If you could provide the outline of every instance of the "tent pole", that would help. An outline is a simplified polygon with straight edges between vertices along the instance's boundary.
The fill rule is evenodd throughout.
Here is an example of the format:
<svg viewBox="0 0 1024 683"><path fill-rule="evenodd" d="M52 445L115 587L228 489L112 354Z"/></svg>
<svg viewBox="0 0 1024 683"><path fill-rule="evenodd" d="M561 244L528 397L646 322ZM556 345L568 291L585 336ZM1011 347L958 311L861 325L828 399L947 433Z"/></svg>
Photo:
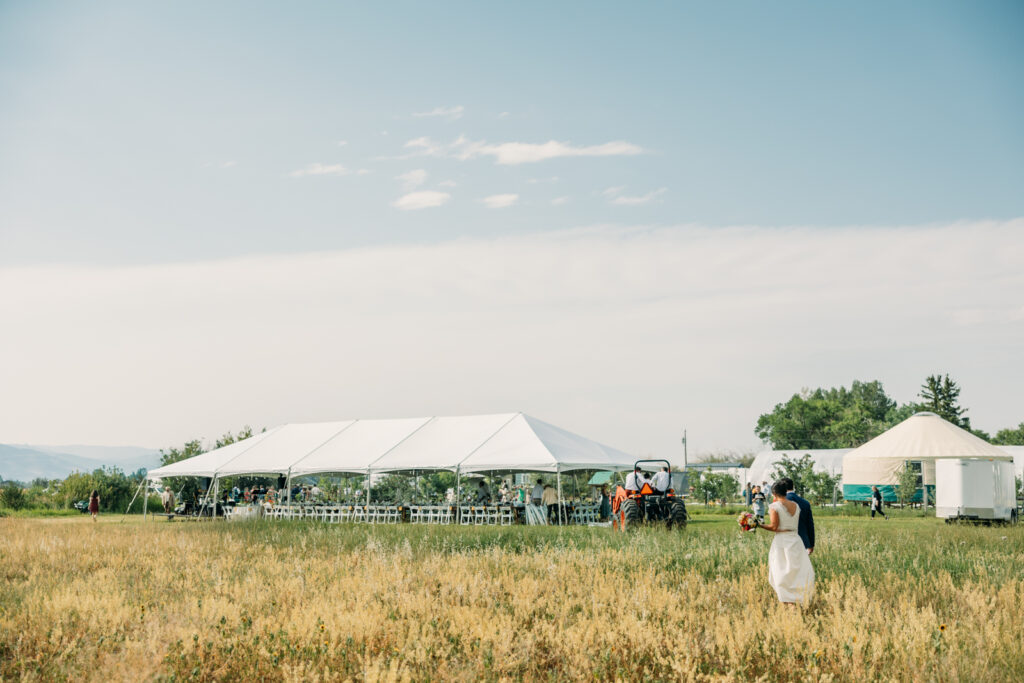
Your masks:
<svg viewBox="0 0 1024 683"><path fill-rule="evenodd" d="M211 515L212 519L216 520L216 512L217 496L219 489L219 478L215 475L211 488L212 490L212 502ZM208 501L211 496L211 492L208 490Z"/></svg>
<svg viewBox="0 0 1024 683"><path fill-rule="evenodd" d="M290 509L291 503L291 488L290 479L291 481L290 472L290 468L289 468L286 475L286 481L287 495L286 499L287 503Z"/></svg>
<svg viewBox="0 0 1024 683"><path fill-rule="evenodd" d="M143 502L143 521L146 522L147 520L148 505L149 485L148 475L145 479L145 490Z"/></svg>
<svg viewBox="0 0 1024 683"><path fill-rule="evenodd" d="M558 492L558 516L559 526L563 525L563 510L562 491L560 477L560 471L556 470L556 481Z"/></svg>
<svg viewBox="0 0 1024 683"><path fill-rule="evenodd" d="M372 474L370 469L368 467L367 474L366 499L366 504L370 506L371 494L370 490L372 485Z"/></svg>
<svg viewBox="0 0 1024 683"><path fill-rule="evenodd" d="M460 493L460 468L461 467L457 466L456 471L456 477L455 500L457 506L461 502Z"/></svg>

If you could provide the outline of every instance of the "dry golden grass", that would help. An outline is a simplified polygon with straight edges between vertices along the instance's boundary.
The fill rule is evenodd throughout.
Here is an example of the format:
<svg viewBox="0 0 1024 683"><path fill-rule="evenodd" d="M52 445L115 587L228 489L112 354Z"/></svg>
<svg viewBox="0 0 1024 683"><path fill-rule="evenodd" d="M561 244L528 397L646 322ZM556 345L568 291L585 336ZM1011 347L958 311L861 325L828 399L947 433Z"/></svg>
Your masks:
<svg viewBox="0 0 1024 683"><path fill-rule="evenodd" d="M652 529L627 538L604 529L494 529L161 522L0 519L0 676L5 680L640 680L1018 680L1023 669L1024 529L943 528L932 520L907 520L886 526L860 519L822 518L816 565L819 577L816 602L805 613L777 606L764 577L768 534L738 535L730 520L705 517L680 535Z"/></svg>

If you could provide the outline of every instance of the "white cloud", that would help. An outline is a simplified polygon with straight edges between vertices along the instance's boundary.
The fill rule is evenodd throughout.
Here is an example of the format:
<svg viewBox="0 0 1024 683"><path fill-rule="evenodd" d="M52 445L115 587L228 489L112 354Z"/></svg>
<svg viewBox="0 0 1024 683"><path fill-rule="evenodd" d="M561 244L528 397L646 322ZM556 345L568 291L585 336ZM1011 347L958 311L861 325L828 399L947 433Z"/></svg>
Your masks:
<svg viewBox="0 0 1024 683"><path fill-rule="evenodd" d="M446 180L438 182L438 187L456 187L457 185L456 181L452 180Z"/></svg>
<svg viewBox="0 0 1024 683"><path fill-rule="evenodd" d="M592 229L306 254L272 255L203 262L116 267L57 265L0 268L0 374L0 434L11 443L108 443L166 447L199 436L212 438L234 425L264 425L370 416L452 415L521 410L614 447L676 460L682 428L688 427L692 451L757 448L753 428L758 416L803 387L849 385L853 379L884 381L886 391L900 403L913 400L925 375L948 371L961 385L974 426L991 431L1019 423L1024 289L1024 219L912 227L779 227Z"/></svg>
<svg viewBox="0 0 1024 683"><path fill-rule="evenodd" d="M340 147L346 146L348 143L348 141L344 140L339 140L338 142L337 140L337 145Z"/></svg>
<svg viewBox="0 0 1024 683"><path fill-rule="evenodd" d="M222 168L229 168L234 166L238 163L237 162L233 160L229 161L226 161L222 163Z"/></svg>
<svg viewBox="0 0 1024 683"><path fill-rule="evenodd" d="M552 177L540 178L531 178L526 181L530 184L544 184L555 183L560 180L558 176L550 176Z"/></svg>
<svg viewBox="0 0 1024 683"><path fill-rule="evenodd" d="M449 193L434 191L418 191L404 195L391 204L396 208L402 210L415 210L442 206L452 198Z"/></svg>
<svg viewBox="0 0 1024 683"><path fill-rule="evenodd" d="M509 112L505 111L498 114L498 118L501 119L507 118L510 114Z"/></svg>
<svg viewBox="0 0 1024 683"><path fill-rule="evenodd" d="M333 164L327 165L320 163L313 163L305 168L293 171L287 175L291 177L300 177L324 175L344 175L349 172L345 167L339 164Z"/></svg>
<svg viewBox="0 0 1024 683"><path fill-rule="evenodd" d="M568 196L561 196L555 198L550 201L551 205L558 206L567 204L571 198Z"/></svg>
<svg viewBox="0 0 1024 683"><path fill-rule="evenodd" d="M423 169L415 169L399 175L395 179L402 181L404 190L409 191L421 185L425 182L428 175L427 171Z"/></svg>
<svg viewBox="0 0 1024 683"><path fill-rule="evenodd" d="M615 186L613 187L609 187L602 191L602 195L606 197L613 197L621 193L625 188L625 186Z"/></svg>
<svg viewBox="0 0 1024 683"><path fill-rule="evenodd" d="M470 140L462 135L450 144L439 143L428 137L422 137L409 140L404 147L413 151L407 156L430 156L454 158L464 160L488 156L494 158L498 165L515 165L538 162L558 158L615 156L627 156L640 154L644 152L643 148L625 141L614 141L596 145L578 147L569 143L552 140L542 143L505 142L496 144Z"/></svg>
<svg viewBox="0 0 1024 683"><path fill-rule="evenodd" d="M357 175L361 176L368 175L372 173L373 172L369 169L362 168L357 171Z"/></svg>
<svg viewBox="0 0 1024 683"><path fill-rule="evenodd" d="M488 196L480 201L489 208L493 209L510 207L517 203L520 195L508 193L510 194L500 194Z"/></svg>
<svg viewBox="0 0 1024 683"><path fill-rule="evenodd" d="M438 107L432 110L423 112L417 112L412 114L413 117L421 118L426 117L435 117L444 118L453 121L461 118L464 112L464 107L460 105L449 107Z"/></svg>
<svg viewBox="0 0 1024 683"><path fill-rule="evenodd" d="M652 202L667 191L667 188L660 188L642 195L633 196L620 194L623 188L609 188L602 193L607 197L611 197L610 203L614 205L629 206L634 206L647 204Z"/></svg>

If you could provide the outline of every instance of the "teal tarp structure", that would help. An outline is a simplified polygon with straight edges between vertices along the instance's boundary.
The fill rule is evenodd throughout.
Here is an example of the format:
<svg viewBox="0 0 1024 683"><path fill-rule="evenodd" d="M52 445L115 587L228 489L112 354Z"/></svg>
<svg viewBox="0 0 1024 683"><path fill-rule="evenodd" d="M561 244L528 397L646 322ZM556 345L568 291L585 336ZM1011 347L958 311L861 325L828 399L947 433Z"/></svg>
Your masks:
<svg viewBox="0 0 1024 683"><path fill-rule="evenodd" d="M866 502L871 501L872 489L871 485L847 484L843 486L843 497L845 501ZM879 490L885 502L897 502L899 499L896 492L896 487L891 485L878 485ZM934 503L935 499L935 486L929 484L927 487L930 502ZM909 502L913 502L917 503L922 501L922 490L919 488Z"/></svg>
<svg viewBox="0 0 1024 683"><path fill-rule="evenodd" d="M601 486L611 482L615 474L614 472L606 471L600 471L595 473L587 483L588 486Z"/></svg>

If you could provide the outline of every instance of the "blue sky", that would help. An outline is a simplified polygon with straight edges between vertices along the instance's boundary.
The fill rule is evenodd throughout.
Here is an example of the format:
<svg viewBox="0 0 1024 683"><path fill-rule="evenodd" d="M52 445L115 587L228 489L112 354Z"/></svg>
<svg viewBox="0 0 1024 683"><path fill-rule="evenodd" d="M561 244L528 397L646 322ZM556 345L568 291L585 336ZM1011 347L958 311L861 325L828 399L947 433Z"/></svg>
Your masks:
<svg viewBox="0 0 1024 683"><path fill-rule="evenodd" d="M72 396L44 421L23 397L0 405L0 441L124 443L157 446L247 422L523 410L619 446L654 453L674 446L681 424L702 425L710 447L750 447L755 416L802 387L881 378L901 400L910 400L924 375L949 371L959 378L981 426L996 429L1023 419L1003 385L1024 335L1019 232L1024 211L1024 5L1015 2L821 3L506 3L110 3L33 2L0 4L0 277L0 310L18 334L6 336L0 378L24 397ZM460 373L471 334L436 322L453 317L472 327L472 310L490 321L490 343L514 375L481 374L438 392L437 377L406 368L417 361ZM169 328L207 335L263 314L296 311L289 336L238 337L251 367L182 340L160 346ZM326 294L313 301L286 275L260 307L232 283L258 281L258 272L294 273L312 258ZM235 387L252 371L275 376L263 395L251 389L187 408L180 400L196 382ZM318 373L345 378L337 358L359 353L358 399L309 395ZM735 349L751 364L741 372L726 354L718 376L703 376L701 353L772 333L779 347ZM836 315L827 297L808 303L787 279L797 267L807 275L805 285L859 310L858 296L877 298L854 319ZM206 264L196 282L232 294L209 310L165 273L190 273ZM926 313L883 343L851 334L850 328L895 323L907 305ZM85 347L109 356L103 369L120 379L84 414L81 405L106 375L86 370ZM947 259L959 275L928 291L914 283L938 276L921 256ZM155 355L126 360L123 344L142 328ZM364 261L379 265L362 279L338 281L330 269ZM425 322L393 296L439 292L420 304L436 316ZM521 330L551 336L549 323L595 315L536 346ZM415 328L432 355L379 337ZM144 407L126 399L159 384L168 399ZM352 292L393 311L388 325L377 329L379 309L352 304ZM602 330L634 326L635 338L602 345ZM474 291L492 291L500 301L493 310L476 302ZM397 268L413 252L434 269ZM134 416L132 431L110 416L113 406ZM631 298L618 300L606 282L619 282ZM848 251L843 254L806 259L815 249ZM452 290L446 278L460 272L469 279ZM324 317L346 320L330 330L317 326ZM591 365L580 365L579 349L592 349ZM546 292L523 291L525 277ZM654 334L676 341L652 348Z"/></svg>
<svg viewBox="0 0 1024 683"><path fill-rule="evenodd" d="M1020 216L1024 205L1024 88L1023 7L1018 3L700 3L565 5L519 3L483 8L474 3L306 3L301 9L282 3L39 3L0 8L0 150L0 204L3 208L4 263L71 261L134 263L517 233L599 224L818 225L900 224ZM502 166L492 157L399 159L417 137L448 145L461 136L472 142L538 144L553 140L583 148L622 140L644 151L632 156L564 158ZM396 176L420 168L428 173L419 189L450 194L442 209L400 212L391 204L404 193ZM348 175L288 176L314 164L345 167ZM488 210L481 198L517 194L516 206ZM651 198L645 203L610 205L609 187L628 198ZM414 116L459 107L460 116Z"/></svg>

